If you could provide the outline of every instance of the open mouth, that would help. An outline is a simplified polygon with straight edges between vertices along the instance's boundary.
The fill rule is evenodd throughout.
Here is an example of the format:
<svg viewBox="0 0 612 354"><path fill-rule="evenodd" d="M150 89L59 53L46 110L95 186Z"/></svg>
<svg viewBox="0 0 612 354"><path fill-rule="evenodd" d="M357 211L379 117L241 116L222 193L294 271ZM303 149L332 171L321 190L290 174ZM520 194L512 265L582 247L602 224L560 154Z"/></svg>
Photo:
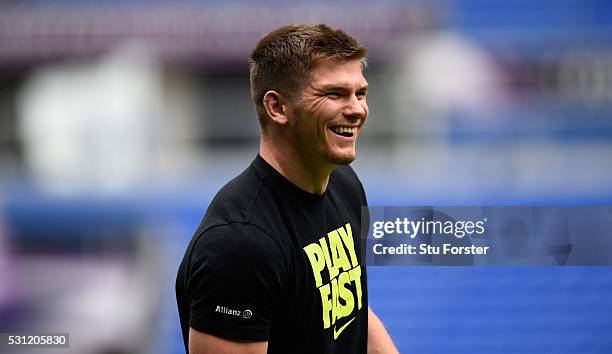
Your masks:
<svg viewBox="0 0 612 354"><path fill-rule="evenodd" d="M330 129L336 134L345 137L352 137L357 132L357 128L355 127L334 127Z"/></svg>

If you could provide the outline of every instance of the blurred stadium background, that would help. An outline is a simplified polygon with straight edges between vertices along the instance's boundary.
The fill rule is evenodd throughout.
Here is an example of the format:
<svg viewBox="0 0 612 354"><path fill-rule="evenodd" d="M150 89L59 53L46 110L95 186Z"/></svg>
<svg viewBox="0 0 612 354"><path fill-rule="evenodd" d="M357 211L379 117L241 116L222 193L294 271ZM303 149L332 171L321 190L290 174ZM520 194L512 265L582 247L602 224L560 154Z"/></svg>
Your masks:
<svg viewBox="0 0 612 354"><path fill-rule="evenodd" d="M296 1L279 4L271 1L116 1L26 0L0 2L0 332L21 331L70 332L72 353L178 353L183 351L174 296L174 279L179 260L214 192L249 163L257 151L258 126L249 98L247 57L257 40L271 29L290 22L325 23L342 28L369 46L370 119L359 144L359 159L353 164L363 180L371 205L612 204L612 2L603 0L413 1ZM369 269L371 305L386 324L402 353L612 353L612 273L608 267L474 268L455 267L373 267Z"/></svg>

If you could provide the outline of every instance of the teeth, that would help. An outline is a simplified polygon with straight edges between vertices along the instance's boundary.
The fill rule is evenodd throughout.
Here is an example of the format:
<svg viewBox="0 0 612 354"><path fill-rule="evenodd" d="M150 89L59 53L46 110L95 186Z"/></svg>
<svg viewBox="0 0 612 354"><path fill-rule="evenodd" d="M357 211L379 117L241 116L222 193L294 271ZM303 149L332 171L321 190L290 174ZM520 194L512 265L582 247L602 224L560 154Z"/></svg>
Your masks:
<svg viewBox="0 0 612 354"><path fill-rule="evenodd" d="M332 130L337 133L349 133L354 134L357 132L357 128L355 127L334 127Z"/></svg>

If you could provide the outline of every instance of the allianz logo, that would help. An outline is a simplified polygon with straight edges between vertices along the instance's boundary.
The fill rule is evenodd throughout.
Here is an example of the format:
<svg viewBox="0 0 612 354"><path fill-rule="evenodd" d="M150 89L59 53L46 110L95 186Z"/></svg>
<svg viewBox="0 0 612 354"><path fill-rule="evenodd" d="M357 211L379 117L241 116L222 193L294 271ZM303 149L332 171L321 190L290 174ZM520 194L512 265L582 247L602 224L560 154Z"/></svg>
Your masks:
<svg viewBox="0 0 612 354"><path fill-rule="evenodd" d="M249 309L244 310L244 311L232 309L224 306L217 305L215 311L217 313L218 313L235 316L240 317L247 319L251 318L253 315L252 311Z"/></svg>

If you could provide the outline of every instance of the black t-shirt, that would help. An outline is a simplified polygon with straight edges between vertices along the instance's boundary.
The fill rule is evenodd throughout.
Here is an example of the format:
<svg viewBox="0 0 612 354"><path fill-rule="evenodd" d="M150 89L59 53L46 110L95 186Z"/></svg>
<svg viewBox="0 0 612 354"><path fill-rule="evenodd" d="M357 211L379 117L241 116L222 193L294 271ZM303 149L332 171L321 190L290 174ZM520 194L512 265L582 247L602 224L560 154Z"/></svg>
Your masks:
<svg viewBox="0 0 612 354"><path fill-rule="evenodd" d="M187 350L189 327L217 336L240 341L268 341L268 353L345 353L349 354L366 353L368 310L366 269L361 239L361 206L366 205L365 192L354 171L348 166L337 167L331 175L327 189L322 196L306 192L291 183L258 155L246 170L223 187L215 197L188 247L179 269L176 284L177 299L183 336Z"/></svg>

